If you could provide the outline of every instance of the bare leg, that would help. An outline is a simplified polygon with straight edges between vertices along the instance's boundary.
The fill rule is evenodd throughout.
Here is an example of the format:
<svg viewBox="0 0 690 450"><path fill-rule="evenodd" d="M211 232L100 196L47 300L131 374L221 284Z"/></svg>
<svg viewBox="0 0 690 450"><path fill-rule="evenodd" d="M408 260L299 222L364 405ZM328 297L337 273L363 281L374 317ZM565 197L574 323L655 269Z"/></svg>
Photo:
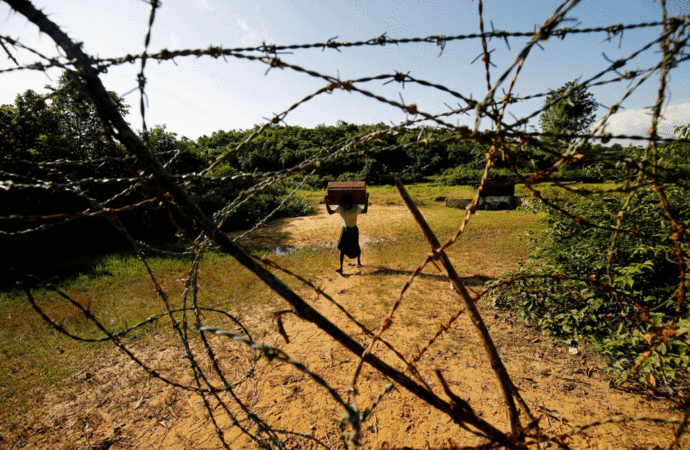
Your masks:
<svg viewBox="0 0 690 450"><path fill-rule="evenodd" d="M357 261L357 267L362 267L361 260L361 258L360 260L361 256L358 256Z"/></svg>
<svg viewBox="0 0 690 450"><path fill-rule="evenodd" d="M343 269L344 253L342 252L340 252L340 257L339 262L340 260L340 265L339 269L336 269L336 273L337 272L341 274L343 273Z"/></svg>

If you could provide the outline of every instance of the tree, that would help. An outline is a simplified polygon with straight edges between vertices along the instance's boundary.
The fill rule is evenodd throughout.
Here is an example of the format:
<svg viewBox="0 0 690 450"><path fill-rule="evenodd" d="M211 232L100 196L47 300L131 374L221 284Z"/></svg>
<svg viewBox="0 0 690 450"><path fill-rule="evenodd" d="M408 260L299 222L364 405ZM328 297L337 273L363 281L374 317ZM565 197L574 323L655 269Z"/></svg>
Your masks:
<svg viewBox="0 0 690 450"><path fill-rule="evenodd" d="M102 140L102 135L103 126L94 106L87 94L76 88L68 87L72 81L69 75L65 72L60 77L57 89L46 86L50 90L58 90L67 88L59 92L53 97L50 108L60 115L60 133L68 139L72 146L71 153L71 158L84 160L90 158L95 158L107 155L111 146ZM127 115L128 107L120 96L111 90L107 92L122 114Z"/></svg>
<svg viewBox="0 0 690 450"><path fill-rule="evenodd" d="M166 125L157 125L148 130L148 139L147 143L152 151L165 165L170 172L177 175L199 172L209 165L211 160L202 154L194 143L185 137L178 139L176 133L167 131ZM143 131L141 134L143 140Z"/></svg>
<svg viewBox="0 0 690 450"><path fill-rule="evenodd" d="M562 137L544 136L542 141L549 145L556 145L563 141L570 143L581 133L586 132L595 119L595 112L597 104L592 94L588 92L586 88L575 81L570 81L556 91L552 91L545 100L545 107L540 117L540 125L543 133L571 135L567 137Z"/></svg>
<svg viewBox="0 0 690 450"><path fill-rule="evenodd" d="M14 105L1 105L0 110L0 126L4 129L10 126L15 120L29 113L18 126L14 128L0 144L0 150L22 159L36 159L39 152L47 148L50 153L54 152L60 156L54 158L49 154L45 159L56 159L62 156L60 153L64 145L51 138L58 134L60 117L59 113L55 111L42 100L42 96L32 90L27 90L22 94L18 94L15 99ZM50 142L53 145L47 146Z"/></svg>
<svg viewBox="0 0 690 450"><path fill-rule="evenodd" d="M64 183L68 180L117 178L131 175L130 169L119 161L111 160L90 164L90 160L107 155L114 155L114 145L103 139L103 125L92 102L86 94L71 85L71 78L65 72L59 79L57 87L45 86L55 94L48 98L30 89L17 96L13 104L0 106L0 130L11 128L0 142L0 166L8 180L28 185L19 189L0 189L0 203L5 214L21 216L50 216L54 214L75 213L91 207L91 203L75 189L55 189L45 188L52 183ZM5 221L0 224L0 231L15 231L36 228L33 232L15 235L0 234L0 245L4 257L0 264L0 273L7 273L7 267L14 267L40 276L54 269L81 270L88 264L88 257L130 245L104 218L62 221ZM123 191L122 183L97 183L83 187L89 198L106 203L109 208L139 202L144 194L135 190ZM117 94L109 92L121 112L126 113L127 107ZM130 214L135 225L141 223L136 211ZM68 160L57 166L36 163ZM169 234L174 237L174 228ZM116 195L122 191L127 195ZM4 281L0 275L0 286Z"/></svg>
<svg viewBox="0 0 690 450"><path fill-rule="evenodd" d="M28 90L16 96L14 105L1 105L0 110L0 124L3 130L19 117L32 113L13 129L0 145L0 150L22 159L37 161L49 161L61 158L82 161L110 154L111 144L103 141L103 126L93 104L86 94L70 85L71 79L66 72L61 75L57 87L45 86L49 91L57 92L50 100L44 101L41 95L32 90ZM109 94L123 115L127 113L128 107L115 92L109 91Z"/></svg>

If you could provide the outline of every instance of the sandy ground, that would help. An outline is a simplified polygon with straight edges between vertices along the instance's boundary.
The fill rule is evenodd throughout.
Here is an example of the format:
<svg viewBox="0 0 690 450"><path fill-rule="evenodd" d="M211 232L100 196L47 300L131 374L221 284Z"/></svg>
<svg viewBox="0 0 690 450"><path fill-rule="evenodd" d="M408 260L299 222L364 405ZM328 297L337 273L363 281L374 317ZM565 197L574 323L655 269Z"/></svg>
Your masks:
<svg viewBox="0 0 690 450"><path fill-rule="evenodd" d="M129 449L223 449L201 398L192 391L172 387L152 378L122 353L114 351L101 361L95 361L90 369L77 374L80 386L68 399L49 391L41 402L47 412L28 425L20 441L0 440L0 448ZM601 362L583 347L575 355L535 331L482 303L481 311L508 370L534 415L539 416L542 430L551 435L569 432L572 428L622 415L629 417L682 418L669 402L611 389ZM317 438L320 442L292 434L283 435L288 448L344 448L336 426L344 412L325 390L287 363L258 361L252 378L236 387L235 393L258 415L274 428ZM419 361L420 373L433 390L443 395L433 371L439 368L453 391L470 405L479 416L503 430L507 429L506 413L495 380L468 316L463 313ZM480 445L486 441L456 426L448 418L402 389L392 389L362 426L362 448L457 448ZM273 312L285 308L285 303L279 298L241 317L256 339L278 347L326 380L345 399L358 360L313 325L286 314L283 326L290 340L287 344L270 318ZM334 267L323 267L314 281L360 322L374 330L408 277L406 271L384 268L364 244L365 268L346 265L344 277L334 273ZM457 294L449 288L449 281L432 267L414 283L384 338L405 355L415 355L451 315L462 309ZM673 437L672 425L633 422L612 423L587 429L566 441L573 449L667 448ZM193 387L195 381L175 336L165 330L154 337L130 343L142 362L156 368L158 373ZM282 221L263 230L253 239L260 241L280 231L283 246L328 245L338 233L332 218L323 215ZM230 383L239 381L251 365L251 352L239 344L212 335L211 339ZM303 297L332 321L365 344L368 340L333 303L309 290L302 290ZM384 377L365 367L358 381L356 398L361 411L369 407L389 383ZM499 255L493 260L461 274L469 287L480 291L483 278L495 276L516 263L502 261ZM375 226L376 219L401 226L410 219L401 207L380 207L386 216L366 218L371 230L379 230L365 239L395 239L386 226ZM237 432L216 399L208 400L231 448L256 448L247 437ZM402 365L378 345L375 352L401 369ZM230 411L244 418L237 406ZM540 448L557 448L548 442Z"/></svg>

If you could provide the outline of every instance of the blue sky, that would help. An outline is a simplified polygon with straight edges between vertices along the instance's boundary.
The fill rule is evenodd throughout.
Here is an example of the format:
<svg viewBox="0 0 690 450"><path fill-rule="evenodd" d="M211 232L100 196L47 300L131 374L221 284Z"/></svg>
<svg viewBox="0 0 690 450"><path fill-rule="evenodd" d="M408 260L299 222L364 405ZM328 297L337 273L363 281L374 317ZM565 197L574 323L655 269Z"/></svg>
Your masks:
<svg viewBox="0 0 690 450"><path fill-rule="evenodd" d="M212 45L230 48L272 44L281 45L323 42L335 37L343 41L369 40L385 33L392 38L463 35L478 32L477 0L327 1L242 0L230 2L215 0L163 1L152 34L151 50L205 48ZM231 58L221 59L187 57L161 63L151 62L147 65L148 93L147 125L166 124L169 130L193 139L213 131L251 128L324 86L324 81L286 69L268 70L264 64ZM346 80L399 71L444 86L479 100L487 93L483 63L470 63L482 52L480 39L448 42L441 57L437 46L430 43L350 48L297 50L279 57L287 62ZM91 0L50 1L34 1L75 40L82 41L86 51L106 58L142 52L149 11L147 3L137 0L106 2ZM523 96L552 90L577 77L587 78L609 66L602 53L613 59L627 55L660 33L656 28L625 32L620 49L618 39L605 43L606 33L572 36L563 40L552 38L530 54L514 91ZM330 125L342 120L352 123L399 123L407 118L401 111L353 92L335 91L307 103L285 117L286 124L312 127L322 123ZM582 28L660 20L660 3L652 0L583 0L570 15ZM510 31L530 31L545 21L561 2L548 0L484 0L484 26ZM655 101L659 79L657 73L623 104L624 109L613 117L608 130L615 133L644 134L650 125L648 109ZM419 109L436 115L458 104L455 98L432 89L408 84L373 82L361 87L387 98L417 104ZM672 72L662 130L667 136L674 126L690 122L690 63L686 62ZM57 55L54 43L5 4L0 2L0 34L9 36L50 56ZM39 91L52 81L44 73L23 71L1 74L0 103L11 103L16 94L30 88ZM491 80L496 80L526 44L529 38L512 38L509 50L504 42L496 40L489 43L494 64ZM107 88L122 94L137 87L138 63L111 68L103 78ZM617 84L591 90L598 102L609 106L622 98L628 84ZM631 62L625 69L648 67L660 58L657 47ZM141 129L138 91L124 97L133 107L128 118L135 128ZM669 15L690 15L690 0L668 0ZM543 100L512 105L510 111L519 118L541 107ZM33 63L37 57L18 50L11 50L20 63ZM473 125L474 117L464 116L451 119L452 123ZM12 67L13 63L0 51L0 69ZM60 72L51 70L48 75L55 83Z"/></svg>

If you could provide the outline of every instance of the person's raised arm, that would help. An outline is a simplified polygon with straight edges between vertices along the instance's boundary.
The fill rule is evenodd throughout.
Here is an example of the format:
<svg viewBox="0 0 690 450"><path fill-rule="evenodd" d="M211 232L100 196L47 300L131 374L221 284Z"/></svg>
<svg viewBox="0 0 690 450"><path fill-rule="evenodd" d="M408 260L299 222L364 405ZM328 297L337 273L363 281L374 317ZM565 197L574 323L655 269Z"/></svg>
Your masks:
<svg viewBox="0 0 690 450"><path fill-rule="evenodd" d="M366 214L368 212L369 202L369 193L367 193L366 196L365 206L363 210L362 209L362 214Z"/></svg>
<svg viewBox="0 0 690 450"><path fill-rule="evenodd" d="M324 198L325 203L328 214L331 215L335 213L335 210L333 210L330 208L328 196L327 194Z"/></svg>

